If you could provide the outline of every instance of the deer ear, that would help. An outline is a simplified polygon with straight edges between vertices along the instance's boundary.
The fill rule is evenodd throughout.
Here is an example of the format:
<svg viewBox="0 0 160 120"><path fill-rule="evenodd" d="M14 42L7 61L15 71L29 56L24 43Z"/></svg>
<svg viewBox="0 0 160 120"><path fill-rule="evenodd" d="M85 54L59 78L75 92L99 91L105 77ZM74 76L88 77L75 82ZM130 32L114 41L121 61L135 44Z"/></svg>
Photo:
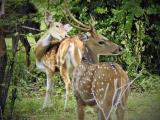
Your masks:
<svg viewBox="0 0 160 120"><path fill-rule="evenodd" d="M48 25L52 22L53 18L53 16L51 12L47 11L45 13L45 21L46 25Z"/></svg>
<svg viewBox="0 0 160 120"><path fill-rule="evenodd" d="M69 24L65 24L64 27L64 28L67 32L71 31L73 27Z"/></svg>
<svg viewBox="0 0 160 120"><path fill-rule="evenodd" d="M91 33L90 32L86 32L88 33L84 33L89 37L91 36Z"/></svg>
<svg viewBox="0 0 160 120"><path fill-rule="evenodd" d="M90 39L88 38L92 35L88 32L80 35L82 36L80 37L82 41L86 42L87 41Z"/></svg>

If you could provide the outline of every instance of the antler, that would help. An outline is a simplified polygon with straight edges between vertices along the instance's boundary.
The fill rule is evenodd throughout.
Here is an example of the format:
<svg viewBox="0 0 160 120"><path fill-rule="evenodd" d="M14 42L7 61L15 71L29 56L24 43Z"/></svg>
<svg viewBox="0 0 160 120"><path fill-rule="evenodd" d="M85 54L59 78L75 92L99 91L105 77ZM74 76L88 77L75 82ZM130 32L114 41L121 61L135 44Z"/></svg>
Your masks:
<svg viewBox="0 0 160 120"><path fill-rule="evenodd" d="M74 27L80 29L84 31L90 31L91 29L86 28L76 25L71 22L71 20L69 20L69 19L65 12L63 11L62 11L67 21Z"/></svg>
<svg viewBox="0 0 160 120"><path fill-rule="evenodd" d="M72 26L77 28L83 30L83 31L91 31L92 30L92 26L89 26L81 22L75 18L73 14L70 12L70 10L68 9L68 4L67 4L67 1L65 0L65 11L64 10L62 11L67 21L70 23ZM71 21L74 21L74 23L76 23L77 25L73 24ZM69 19L69 18L71 18ZM71 19L71 20L70 19Z"/></svg>

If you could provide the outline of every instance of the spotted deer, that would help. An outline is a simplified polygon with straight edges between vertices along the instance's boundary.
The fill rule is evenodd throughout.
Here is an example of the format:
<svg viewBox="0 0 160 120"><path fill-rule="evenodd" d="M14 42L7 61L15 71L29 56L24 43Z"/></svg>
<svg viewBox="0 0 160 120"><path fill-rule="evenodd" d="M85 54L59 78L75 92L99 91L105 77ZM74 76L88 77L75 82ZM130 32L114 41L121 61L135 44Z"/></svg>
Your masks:
<svg viewBox="0 0 160 120"><path fill-rule="evenodd" d="M121 52L121 48L116 44L110 41L102 35L98 34L93 26L90 26L86 25L79 21L67 10L66 13L67 11L68 16L66 16L67 20L72 19L75 23L74 25L70 20L70 23L72 26L77 28L85 32L87 32L81 34L70 37L68 37L64 38L61 42L57 42L53 40L53 38L50 38L50 36L41 38L39 43L37 43L37 46L35 51L36 55L37 62L39 66L46 74L47 76L47 86L46 95L43 107L50 107L51 105L51 92L53 84L53 83L51 78L54 74L57 67L62 77L65 84L66 93L65 104L65 109L67 104L68 99L72 86L70 78L72 77L72 73L74 68L79 64L80 64L83 59L82 57L85 56L85 51L89 51L91 54L86 57L85 61L91 61L96 62L97 56L100 54L108 55L113 54L118 54ZM62 34L58 32L57 34ZM51 36L53 37L55 36L53 35Z"/></svg>
<svg viewBox="0 0 160 120"><path fill-rule="evenodd" d="M45 22L49 29L45 32L43 36L40 38L36 44L35 49L36 65L38 68L39 69L46 74L47 78L47 83L45 99L43 104L43 108L50 107L51 105L51 97L50 99L51 89L53 84L52 83L51 78L55 71L56 61L56 52L60 43L60 41L66 37L70 37L69 36L67 33L73 28L68 24L63 25L62 23L53 21L52 18L52 14L47 11L45 14Z"/></svg>
<svg viewBox="0 0 160 120"><path fill-rule="evenodd" d="M76 98L77 104L77 116L78 120L84 120L84 109L86 105L92 106L96 105L98 110L98 120L110 120L111 118L111 113L113 109L113 107L116 107L116 112L117 120L123 120L126 107L128 94L129 92L128 79L129 79L126 73L122 68L121 66L115 63L101 63L89 64L83 63L81 64L80 64L74 69L73 74L73 80L74 94Z"/></svg>

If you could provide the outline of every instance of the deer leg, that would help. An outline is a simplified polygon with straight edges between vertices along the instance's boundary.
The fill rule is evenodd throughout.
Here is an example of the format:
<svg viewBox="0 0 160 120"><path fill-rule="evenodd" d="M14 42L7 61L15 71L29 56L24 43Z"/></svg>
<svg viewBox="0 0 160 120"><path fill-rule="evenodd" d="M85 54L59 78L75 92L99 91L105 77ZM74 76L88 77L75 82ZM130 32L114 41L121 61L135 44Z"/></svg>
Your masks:
<svg viewBox="0 0 160 120"><path fill-rule="evenodd" d="M116 113L117 119L118 120L123 120L124 119L124 115L127 107L126 108L127 104L127 101L129 92L129 88L125 88L124 90L123 88L121 92L123 93L121 97L120 95L121 99L120 97L119 102L117 105ZM128 87L128 86L127 85L127 87Z"/></svg>
<svg viewBox="0 0 160 120"><path fill-rule="evenodd" d="M49 107L53 106L52 105L51 98L51 96L53 84L52 78L51 80L52 74L50 72L46 72L47 78L47 84L46 91L45 98L43 106L43 109Z"/></svg>
<svg viewBox="0 0 160 120"><path fill-rule="evenodd" d="M121 106L123 105L119 104L118 105L116 111L117 120L123 120L124 118L125 108Z"/></svg>
<svg viewBox="0 0 160 120"><path fill-rule="evenodd" d="M103 114L102 110L98 109L98 120L105 120L104 114Z"/></svg>
<svg viewBox="0 0 160 120"><path fill-rule="evenodd" d="M106 100L106 99L102 101L101 102L96 99L97 104L98 108L98 120L111 120L112 105L113 104L110 104L111 101L110 100ZM109 98L108 96L107 98Z"/></svg>
<svg viewBox="0 0 160 120"><path fill-rule="evenodd" d="M97 103L98 111L98 120L111 120L111 114L113 107L112 103L112 99L110 99L110 95L108 93L107 95L108 88L106 88L105 94L103 99L99 99L97 95L98 94L93 94L96 102Z"/></svg>
<svg viewBox="0 0 160 120"><path fill-rule="evenodd" d="M128 92L127 90L124 96L123 96L120 102L117 106L116 112L117 118L117 120L123 120L124 118L124 116L126 109L127 104L126 106L127 103L126 103L128 96Z"/></svg>
<svg viewBox="0 0 160 120"><path fill-rule="evenodd" d="M111 118L112 106L110 105L106 105L108 106L103 106L100 113L101 117L102 118L97 120L111 120ZM105 108L104 109L104 107L105 107Z"/></svg>
<svg viewBox="0 0 160 120"><path fill-rule="evenodd" d="M67 104L69 96L70 92L71 94L71 87L72 89L71 84L71 82L69 76L69 74L66 68L67 67L61 66L60 67L60 73L62 77L65 84L66 93L65 98L65 104L64 109L66 109Z"/></svg>
<svg viewBox="0 0 160 120"><path fill-rule="evenodd" d="M105 120L103 113L99 108L98 111L98 120Z"/></svg>
<svg viewBox="0 0 160 120"><path fill-rule="evenodd" d="M84 111L85 105L81 99L79 98L81 97L76 97L77 105L77 116L78 120L84 120L85 111L84 113Z"/></svg>

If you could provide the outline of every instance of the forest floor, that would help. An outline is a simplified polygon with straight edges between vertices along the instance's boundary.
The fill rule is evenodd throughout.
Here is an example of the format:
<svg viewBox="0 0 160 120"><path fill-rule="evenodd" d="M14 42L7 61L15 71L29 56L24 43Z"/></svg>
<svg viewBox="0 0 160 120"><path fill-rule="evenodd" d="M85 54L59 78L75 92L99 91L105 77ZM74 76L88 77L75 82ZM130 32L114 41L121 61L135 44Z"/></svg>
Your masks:
<svg viewBox="0 0 160 120"><path fill-rule="evenodd" d="M15 106L14 115L14 119L17 120L76 120L76 108L75 99L73 98L72 97L68 104L68 112L64 112L63 108L64 106L64 98L59 96L54 96L53 102L53 106L52 108L45 111L42 111L43 98L39 97L25 98L20 99L22 100L17 100ZM160 93L149 94L145 93L137 93L133 92L129 97L128 104L128 109L125 115L125 120L160 120ZM87 107L86 112L85 120L94 120L98 119L96 118L97 114L94 112L97 110L90 108L92 107ZM111 117L115 120L115 115L114 115Z"/></svg>

